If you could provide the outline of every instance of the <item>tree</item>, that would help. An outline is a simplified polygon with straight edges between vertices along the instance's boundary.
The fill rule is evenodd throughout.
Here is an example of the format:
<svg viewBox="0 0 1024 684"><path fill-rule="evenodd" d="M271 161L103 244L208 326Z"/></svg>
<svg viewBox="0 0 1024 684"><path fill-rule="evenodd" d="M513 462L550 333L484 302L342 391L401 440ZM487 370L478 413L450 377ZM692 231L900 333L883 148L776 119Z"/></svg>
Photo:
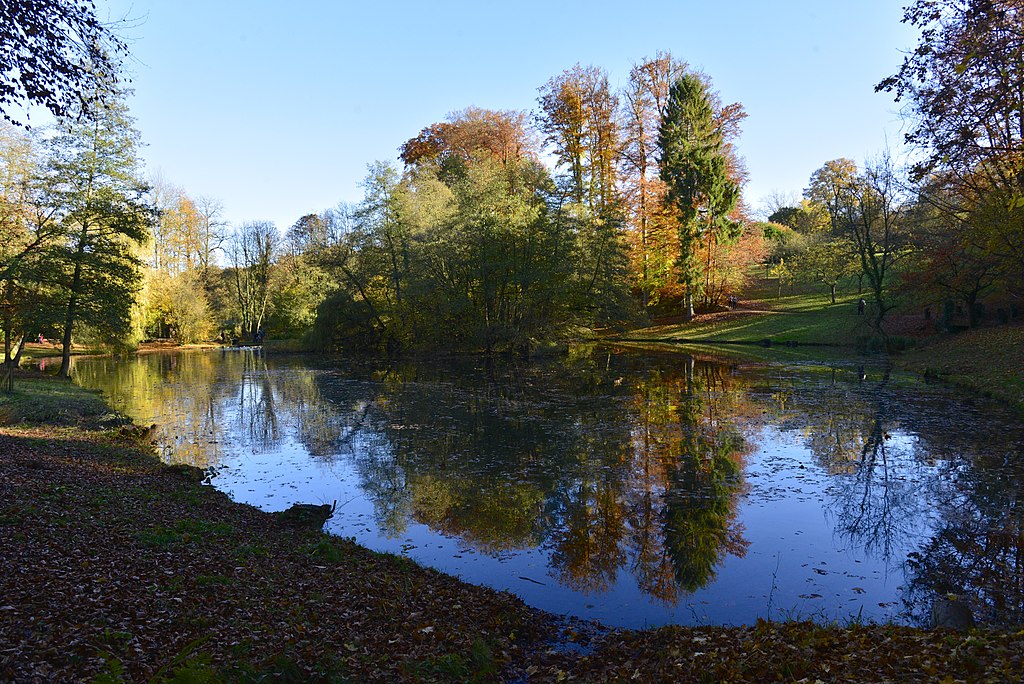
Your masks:
<svg viewBox="0 0 1024 684"><path fill-rule="evenodd" d="M148 305L159 317L159 326L167 328L160 332L172 337L181 344L193 344L210 339L214 328L211 312L199 272L195 270L187 270L172 276L155 272L149 283Z"/></svg>
<svg viewBox="0 0 1024 684"><path fill-rule="evenodd" d="M280 249L280 236L275 225L267 221L253 221L244 223L232 237L229 246L229 258L232 270L232 278L241 334L252 339L262 328L270 300L271 273Z"/></svg>
<svg viewBox="0 0 1024 684"><path fill-rule="evenodd" d="M789 227L804 235L810 235L831 230L831 218L825 206L803 198L796 206L784 206L771 213L768 218L768 222L781 224Z"/></svg>
<svg viewBox="0 0 1024 684"><path fill-rule="evenodd" d="M921 29L919 44L905 58L898 72L879 83L875 90L889 92L906 105L905 113L912 123L905 139L923 153L911 169L911 180L928 181L937 174L947 176L941 186L956 186L957 192L934 203L937 208L956 198L946 213L951 224L964 220L984 238L987 251L1016 266L1011 286L1024 289L1024 98L1024 5L1018 0L917 0L905 9L903 22ZM973 207L984 207L981 213L973 213Z"/></svg>
<svg viewBox="0 0 1024 684"><path fill-rule="evenodd" d="M430 163L437 163L443 166L450 160L468 164L484 155L490 156L505 164L514 163L524 157L537 158L536 142L529 126L526 112L515 111L495 111L472 107L449 115L447 121L433 124L422 130L419 135L403 144L400 149L400 157L407 167Z"/></svg>
<svg viewBox="0 0 1024 684"><path fill-rule="evenodd" d="M111 98L117 101L116 80L108 76L117 72L117 54L125 52L125 43L98 20L92 0L17 0L0 2L0 112L7 121L20 124L20 117L13 110L31 105L43 106L58 118L76 117L91 111Z"/></svg>
<svg viewBox="0 0 1024 684"><path fill-rule="evenodd" d="M610 90L607 74L597 67L584 67L577 65L552 79L540 89L540 103L542 112L539 118L541 132L545 135L545 142L552 146L560 165L568 167L568 195L575 203L587 206L594 216L606 215L617 203L616 168L615 164L620 146L620 132L615 114L619 102Z"/></svg>
<svg viewBox="0 0 1024 684"><path fill-rule="evenodd" d="M836 304L836 289L841 280L856 273L858 262L856 261L857 253L853 243L845 236L834 237L820 236L811 243L803 254L797 258L795 266L799 272L829 287L831 303Z"/></svg>
<svg viewBox="0 0 1024 684"><path fill-rule="evenodd" d="M154 202L159 212L159 218L154 230L150 267L169 276L175 276L186 271L197 269L207 260L204 230L204 219L194 201L181 189L159 176L152 180Z"/></svg>
<svg viewBox="0 0 1024 684"><path fill-rule="evenodd" d="M1024 127L1024 106L1020 94L1024 89L1024 6L1017 0L917 0L905 9L903 22L921 29L920 43L905 59L898 72L880 82L875 90L894 93L896 100L905 102L915 123L906 136L908 141L926 151L927 155L912 167L913 178L920 179L937 168L953 169L963 177L984 166L990 174L1002 176L1002 181L1019 187L1024 180L1008 174L1020 168Z"/></svg>
<svg viewBox="0 0 1024 684"><path fill-rule="evenodd" d="M0 315L4 336L4 363L11 363L11 344L19 347L36 304L28 291L34 289L32 285L26 287L25 280L32 270L35 253L48 236L47 231L34 222L32 182L37 173L38 161L33 142L26 133L5 122L0 122ZM52 227L49 221L44 221L42 225Z"/></svg>
<svg viewBox="0 0 1024 684"><path fill-rule="evenodd" d="M205 275L216 263L215 254L228 238L227 223L222 217L223 211L223 205L221 201L209 196L204 195L198 197L195 201L196 210L199 214L200 226L200 235L199 268Z"/></svg>
<svg viewBox="0 0 1024 684"><path fill-rule="evenodd" d="M635 275L634 282L645 308L657 300L657 292L671 284L675 256L678 250L672 213L665 208L665 186L658 176L657 135L667 102L671 85L686 72L687 64L659 51L656 56L633 67L622 100L622 128L624 141L621 154L625 198L628 204L632 264Z"/></svg>
<svg viewBox="0 0 1024 684"><path fill-rule="evenodd" d="M715 112L706 84L696 74L686 74L672 85L664 116L659 130L660 174L667 187L667 196L678 212L679 253L677 263L680 280L685 287L684 315L689 319L693 316L693 300L701 285L702 269L696 258L696 249L702 236L713 240L716 234L738 232L736 223L729 216L739 201L739 185L730 176L723 124Z"/></svg>
<svg viewBox="0 0 1024 684"><path fill-rule="evenodd" d="M808 187L804 191L804 198L811 203L809 208L823 207L827 212L832 233L838 234L844 231L843 220L845 219L848 207L854 202L855 189L858 172L857 164L848 158L839 158L827 162L812 174Z"/></svg>
<svg viewBox="0 0 1024 684"><path fill-rule="evenodd" d="M888 157L863 171L852 186L842 192L842 222L854 247L860 270L867 282L874 306L869 322L875 333L884 336L883 322L886 314L896 306L891 296L891 283L899 260L908 254L909 240L902 222L905 209L902 194L904 185L899 181Z"/></svg>
<svg viewBox="0 0 1024 684"><path fill-rule="evenodd" d="M61 377L69 374L71 345L76 325L80 320L109 339L122 342L130 327L133 299L141 281L140 262L133 249L147 239L157 213L147 199L148 185L140 179L137 151L140 142L120 93L117 98L80 115L76 120L64 124L63 131L49 142L49 157L44 180L44 198L59 219L63 234L61 240L48 247L43 259L54 272L51 276L64 295Z"/></svg>
<svg viewBox="0 0 1024 684"><path fill-rule="evenodd" d="M988 245L986 231L976 229L976 225L1004 214L1004 208L997 198L990 195L979 198L988 200L988 206L974 204L958 194L961 187L954 183L945 186L941 180L950 178L942 174L923 184L917 195L918 201L910 207L909 216L915 231L915 241L918 251L916 267L909 270L905 277L912 285L958 299L965 305L970 327L976 326L979 322L977 305L984 294L995 289L1004 277L1007 263ZM954 206L962 207L962 211L953 211Z"/></svg>
<svg viewBox="0 0 1024 684"><path fill-rule="evenodd" d="M625 316L624 298L619 297L628 266L623 237L625 216L618 179L618 163L621 144L617 97L611 92L606 72L600 68L576 66L549 81L541 88L539 124L546 143L552 147L561 167L569 169L562 179L555 220L561 223L577 237L580 248L573 253L578 261L575 265L578 307L606 320Z"/></svg>

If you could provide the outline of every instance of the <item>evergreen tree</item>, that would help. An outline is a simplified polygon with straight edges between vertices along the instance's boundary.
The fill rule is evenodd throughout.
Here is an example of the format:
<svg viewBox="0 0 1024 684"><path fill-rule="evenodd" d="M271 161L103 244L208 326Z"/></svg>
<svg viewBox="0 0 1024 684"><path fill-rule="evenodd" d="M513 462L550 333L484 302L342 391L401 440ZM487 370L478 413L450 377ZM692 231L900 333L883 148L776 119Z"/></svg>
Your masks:
<svg viewBox="0 0 1024 684"><path fill-rule="evenodd" d="M685 313L688 319L693 316L693 298L701 286L702 272L696 249L703 237L712 237L721 232L735 233L736 225L728 216L739 200L739 186L730 175L724 135L706 86L696 74L686 74L673 84L659 131L658 142L661 153L660 175L667 187L667 197L678 213L679 254L677 264L680 280L685 287Z"/></svg>

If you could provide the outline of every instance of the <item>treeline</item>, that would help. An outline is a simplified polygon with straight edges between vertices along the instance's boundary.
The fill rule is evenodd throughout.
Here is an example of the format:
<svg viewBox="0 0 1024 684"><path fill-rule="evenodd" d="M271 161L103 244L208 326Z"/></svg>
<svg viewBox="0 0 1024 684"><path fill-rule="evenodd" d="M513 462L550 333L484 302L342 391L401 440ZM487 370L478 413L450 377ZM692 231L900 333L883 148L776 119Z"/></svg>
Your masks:
<svg viewBox="0 0 1024 684"><path fill-rule="evenodd" d="M219 201L190 195L161 179L141 181L137 157L138 139L113 78L93 81L104 97L88 98L49 132L0 128L0 313L8 359L21 353L19 341L42 335L62 340L66 359L72 338L131 346L141 339L170 337L182 342L290 338L319 349L450 348L520 352L583 328L632 325L661 314L691 315L721 307L757 276L776 281L779 295L795 281L819 283L833 299L842 287L862 293L871 333L885 339L893 329L893 313L927 312L941 328L977 324L993 308L1006 320L1017 316L1024 279L1024 117L1019 93L1024 89L1024 20L1017 2L918 0L903 19L921 30L920 42L896 74L877 85L905 105L913 163L900 169L885 155L861 169L849 159L831 160L813 173L800 201L774 199L765 222L752 221L741 196L746 172L736 147L745 114L741 105L723 103L706 76L662 52L633 66L622 90L613 90L604 69L576 65L540 86L535 111L464 109L425 127L401 146L397 160L370 164L361 202L303 216L283 233L268 221L226 226Z"/></svg>
<svg viewBox="0 0 1024 684"><path fill-rule="evenodd" d="M107 212L94 221L113 234L130 267L114 288L123 300L116 316L101 320L85 314L75 336L129 346L141 339L171 337L183 343L219 339L301 338L317 348L401 349L442 346L476 350L525 350L578 328L634 322L653 309L671 310L685 296L686 306L713 306L740 285L748 264L760 258L761 234L744 239L745 213L739 196L745 173L734 146L744 114L739 104L723 105L707 79L666 53L636 64L623 91L614 93L603 69L575 66L540 87L537 112L465 109L426 127L400 147L400 163L378 162L370 165L362 202L302 217L283 234L267 221L227 227L217 200L192 196L161 178L140 181L135 153L138 138L119 98L78 116L84 127L102 128L121 138L103 151L135 185L138 232L116 233L123 216ZM4 328L9 341L61 334L73 327L28 301L67 299L67 279L38 277L58 265L42 245L66 243L65 233L44 231L33 217L45 213L66 233L77 219L54 193L38 184L57 153L52 133L35 138L10 126L3 131L5 270L0 276L6 302Z"/></svg>
<svg viewBox="0 0 1024 684"><path fill-rule="evenodd" d="M541 86L537 112L465 109L427 127L400 147L401 169L386 161L373 164L364 183L365 198L357 205L304 217L289 231L289 244L328 289L308 336L318 347L451 347L482 350L525 350L577 328L636 322L652 310L716 305L737 288L764 250L760 231L749 232L740 194L745 172L734 146L744 114L739 104L723 105L707 79L665 53L634 66L623 92L614 92L603 69L576 65Z"/></svg>
<svg viewBox="0 0 1024 684"><path fill-rule="evenodd" d="M919 0L905 9L904 21L922 31L919 43L894 75L881 81L875 90L892 93L904 107L911 161L900 169L885 155L861 169L847 158L828 161L812 175L800 203L775 202L767 229L774 237L769 271L781 282L799 277L823 283L834 293L838 283L852 278L869 299L872 328L881 336L888 334L887 315L895 309L923 312L941 329L978 325L986 317L1003 322L1021 316L1024 290L1024 106L1020 96L1024 83L1024 6L1014 1Z"/></svg>

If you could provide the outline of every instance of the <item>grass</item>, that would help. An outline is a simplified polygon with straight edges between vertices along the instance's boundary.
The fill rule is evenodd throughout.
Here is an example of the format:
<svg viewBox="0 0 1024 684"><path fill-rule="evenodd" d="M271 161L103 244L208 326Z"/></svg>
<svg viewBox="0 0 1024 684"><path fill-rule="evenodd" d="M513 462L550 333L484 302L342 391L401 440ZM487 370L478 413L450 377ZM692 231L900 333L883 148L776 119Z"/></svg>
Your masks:
<svg viewBox="0 0 1024 684"><path fill-rule="evenodd" d="M935 337L923 346L900 355L896 360L900 366L926 376L936 378L1010 402L1024 409L1024 323L974 329L957 334Z"/></svg>
<svg viewBox="0 0 1024 684"><path fill-rule="evenodd" d="M116 424L124 421L107 406L99 392L87 390L76 385L69 380L53 377L35 377L28 382L16 375L13 393L0 392L0 422L10 424L82 425L103 423Z"/></svg>
<svg viewBox="0 0 1024 684"><path fill-rule="evenodd" d="M621 337L632 340L699 343L759 344L769 340L771 344L795 343L805 345L851 346L857 338L869 334L864 317L856 313L857 294L838 296L834 305L828 296L817 293L803 293L767 300L746 300L741 308L731 311L699 315L691 322L672 322L631 331Z"/></svg>
<svg viewBox="0 0 1024 684"><path fill-rule="evenodd" d="M662 349L684 344L689 352L734 356L765 361L787 361L826 360L837 355L847 358L863 350L880 352L864 342L873 342L865 317L856 313L858 295L848 283L834 305L821 287L805 286L791 288L781 299L771 282L757 281L736 310L699 315L689 322L674 320L627 332L611 339L621 342ZM954 334L933 335L931 324L919 316L902 315L898 308L889 315L894 328L903 329L905 333L888 341L908 350L889 357L902 369L957 385L967 389L1010 402L1024 410L1024 324L1007 324L985 327Z"/></svg>

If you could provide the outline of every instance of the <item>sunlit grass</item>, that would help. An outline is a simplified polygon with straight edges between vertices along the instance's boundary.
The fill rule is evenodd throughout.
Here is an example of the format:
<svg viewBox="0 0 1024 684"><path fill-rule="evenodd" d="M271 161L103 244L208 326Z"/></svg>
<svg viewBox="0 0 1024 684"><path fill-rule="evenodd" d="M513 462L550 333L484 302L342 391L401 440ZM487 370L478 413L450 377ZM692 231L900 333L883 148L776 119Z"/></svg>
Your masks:
<svg viewBox="0 0 1024 684"><path fill-rule="evenodd" d="M113 416L99 393L79 387L69 380L43 376L30 378L16 377L14 381L14 391L10 393L0 392L0 424L49 424L64 425L94 422Z"/></svg>
<svg viewBox="0 0 1024 684"><path fill-rule="evenodd" d="M858 315L856 309L857 294L838 295L836 304L831 303L830 297L816 292L765 300L747 301L746 305L734 311L697 317L693 322L666 325L631 331L626 337L634 339L699 342L761 343L767 340L774 344L789 343L846 346L854 345L858 336L867 334L864 316Z"/></svg>

